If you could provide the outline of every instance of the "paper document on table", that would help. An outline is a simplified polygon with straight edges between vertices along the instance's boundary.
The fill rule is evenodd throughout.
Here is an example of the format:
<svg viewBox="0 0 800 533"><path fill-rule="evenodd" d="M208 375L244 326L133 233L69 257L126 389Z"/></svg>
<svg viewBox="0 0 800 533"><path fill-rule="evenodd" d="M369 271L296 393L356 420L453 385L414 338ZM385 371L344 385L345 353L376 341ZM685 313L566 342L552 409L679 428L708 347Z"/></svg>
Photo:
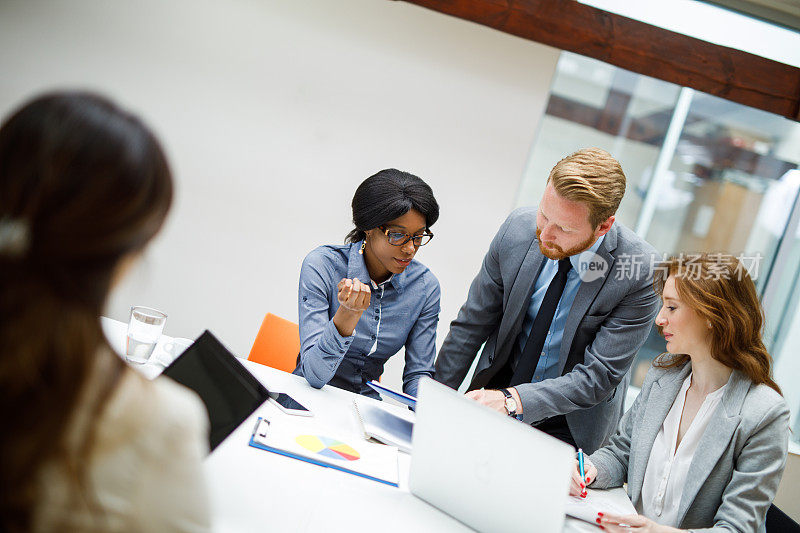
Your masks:
<svg viewBox="0 0 800 533"><path fill-rule="evenodd" d="M380 444L369 443L357 438L345 438L323 427L312 419L304 417L276 417L269 419L259 418L250 440L250 446L314 464L331 468L398 487L399 476L398 469L397 448Z"/></svg>
<svg viewBox="0 0 800 533"><path fill-rule="evenodd" d="M582 498L568 495L564 514L595 524L598 512L625 515L638 514L631 502L623 492L597 489L587 489L587 498Z"/></svg>
<svg viewBox="0 0 800 533"><path fill-rule="evenodd" d="M359 401L353 400L354 409L362 430L367 438L372 437L380 441L398 448L409 453L411 452L412 432L415 415L411 411L401 412L394 411L380 405L376 402L368 401Z"/></svg>

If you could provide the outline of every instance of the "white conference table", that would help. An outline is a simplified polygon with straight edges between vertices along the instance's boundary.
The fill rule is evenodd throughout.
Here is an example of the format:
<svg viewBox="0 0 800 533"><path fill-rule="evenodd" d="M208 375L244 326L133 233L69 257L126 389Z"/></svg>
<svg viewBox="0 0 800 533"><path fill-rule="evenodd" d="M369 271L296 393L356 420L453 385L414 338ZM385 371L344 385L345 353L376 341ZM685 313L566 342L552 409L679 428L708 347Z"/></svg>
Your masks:
<svg viewBox="0 0 800 533"><path fill-rule="evenodd" d="M248 445L257 418L265 414L272 418L286 415L268 402L261 406L220 445L205 461L205 471L210 494L214 531L225 532L273 531L348 532L359 531L404 532L414 531L469 532L470 528L414 496L408 491L409 455L399 451L400 487L396 488L373 481L254 448ZM269 390L289 393L310 409L321 423L354 440L363 438L352 408L354 394L334 387L312 388L300 377L239 358L240 362ZM150 361L144 365L131 365L151 379L157 376L172 359L163 348L172 338L162 336ZM127 324L103 317L103 329L118 354L123 354ZM598 532L596 527L568 517L563 532ZM628 499L623 489L614 489L616 498ZM531 531L535 531L535 517L531 516ZM359 396L359 401L377 401ZM405 409L391 405L390 409Z"/></svg>

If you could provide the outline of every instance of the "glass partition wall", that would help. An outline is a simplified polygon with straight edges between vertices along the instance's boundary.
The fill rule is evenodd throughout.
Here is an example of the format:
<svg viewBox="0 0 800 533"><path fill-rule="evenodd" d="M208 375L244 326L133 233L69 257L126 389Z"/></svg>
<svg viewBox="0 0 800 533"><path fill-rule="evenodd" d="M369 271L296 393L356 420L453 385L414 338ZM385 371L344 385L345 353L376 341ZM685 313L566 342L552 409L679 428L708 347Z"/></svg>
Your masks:
<svg viewBox="0 0 800 533"><path fill-rule="evenodd" d="M530 205L539 202L549 170L559 159L581 147L597 146L608 150L620 161L628 179L627 191L616 219L637 232L664 254L723 252L739 257L756 282L767 313L766 341L776 363L776 376L793 411L794 439L800 434L800 384L793 383L789 376L800 374L800 314L797 309L800 296L800 170L800 123L683 87L632 73L580 55L563 52L559 61L547 105L518 193L517 205ZM633 365L633 384L639 386L653 358L665 350L665 343L654 329Z"/></svg>

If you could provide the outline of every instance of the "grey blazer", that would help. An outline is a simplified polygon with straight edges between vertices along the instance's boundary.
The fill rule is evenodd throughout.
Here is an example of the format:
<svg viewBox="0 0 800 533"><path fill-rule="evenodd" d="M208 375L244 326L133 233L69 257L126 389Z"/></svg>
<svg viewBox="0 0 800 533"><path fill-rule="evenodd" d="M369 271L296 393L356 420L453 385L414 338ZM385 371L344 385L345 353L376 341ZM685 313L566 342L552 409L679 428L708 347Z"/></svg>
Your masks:
<svg viewBox="0 0 800 533"><path fill-rule="evenodd" d="M777 392L765 385L755 385L742 373L734 370L718 406L701 439L691 463L689 476L681 497L679 509L679 527L685 529L708 528L719 531L756 532L763 524L767 510L775 495L786 463L789 431L789 410L786 402ZM679 368L667 369L652 367L645 378L640 394L621 420L617 431L608 445L589 456L599 472L591 488L606 488L620 486L627 481L628 494L638 511L642 509L641 495L643 480L654 441L691 367L688 363Z"/></svg>
<svg viewBox="0 0 800 533"><path fill-rule="evenodd" d="M522 402L524 422L532 423L557 415L564 415L576 443L589 453L600 447L614 431L622 412L629 370L635 355L646 339L660 304L652 288L654 248L625 227L615 222L596 253L609 265L603 275L594 281L582 283L575 297L564 328L559 360L560 377L517 386ZM506 364L527 312L536 279L545 261L535 235L537 207L523 207L512 212L493 239L479 272L471 285L467 300L461 308L438 354L434 379L456 389L465 377L481 345L485 345L480 355L470 389L481 388Z"/></svg>

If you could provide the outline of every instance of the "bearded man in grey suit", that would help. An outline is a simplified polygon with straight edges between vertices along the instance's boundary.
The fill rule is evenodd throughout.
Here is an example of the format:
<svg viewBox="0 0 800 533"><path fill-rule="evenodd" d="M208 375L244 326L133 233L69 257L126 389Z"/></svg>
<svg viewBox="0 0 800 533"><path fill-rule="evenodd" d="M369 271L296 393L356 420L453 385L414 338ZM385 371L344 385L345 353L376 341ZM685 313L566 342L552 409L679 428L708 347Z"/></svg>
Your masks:
<svg viewBox="0 0 800 533"><path fill-rule="evenodd" d="M529 424L590 453L602 446L613 432L622 413L632 360L648 335L660 304L652 286L656 250L614 218L625 191L625 176L618 162L607 151L593 148L578 151L557 163L550 173L540 206L517 209L507 218L492 241L481 268L458 315L454 321L437 357L435 379L455 389L462 383L482 344L483 346L467 396Z"/></svg>

